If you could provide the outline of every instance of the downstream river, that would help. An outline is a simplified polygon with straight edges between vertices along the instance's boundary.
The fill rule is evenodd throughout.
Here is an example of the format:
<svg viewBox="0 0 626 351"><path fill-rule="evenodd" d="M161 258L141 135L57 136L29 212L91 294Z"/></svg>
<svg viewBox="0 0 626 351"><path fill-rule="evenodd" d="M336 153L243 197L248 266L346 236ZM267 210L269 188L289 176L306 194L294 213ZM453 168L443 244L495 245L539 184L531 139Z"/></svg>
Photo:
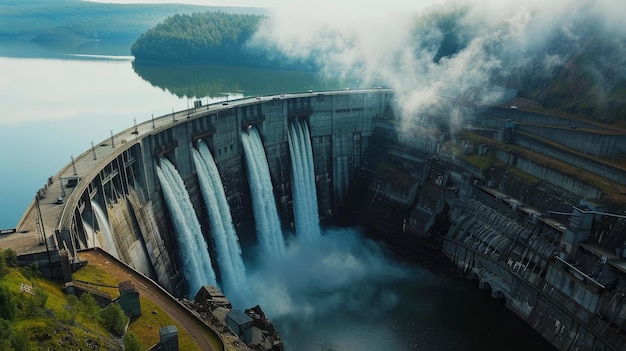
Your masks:
<svg viewBox="0 0 626 351"><path fill-rule="evenodd" d="M246 96L361 87L358 81L338 81L321 79L313 73L252 68L203 65L179 68L167 67L134 67L127 46L102 47L97 45L66 48L44 48L31 43L0 43L0 229L14 227L40 187L74 157L118 132L154 117L185 109L197 100L207 103ZM378 249L350 234L344 233L333 239L333 247L343 248L334 258L339 257L337 269L344 269L351 276L336 290L318 289L297 299L289 306L272 306L272 287L264 297L269 317L274 321L290 350L550 350L551 346L503 305L503 301L490 298L489 293L478 289L477 283L436 275L418 267L406 267L388 261ZM353 266L340 267L348 261L366 269L367 274L355 275ZM315 261L315 252L304 255ZM294 281L285 282L287 290ZM320 256L326 252L321 245ZM303 254L296 258L301 263Z"/></svg>

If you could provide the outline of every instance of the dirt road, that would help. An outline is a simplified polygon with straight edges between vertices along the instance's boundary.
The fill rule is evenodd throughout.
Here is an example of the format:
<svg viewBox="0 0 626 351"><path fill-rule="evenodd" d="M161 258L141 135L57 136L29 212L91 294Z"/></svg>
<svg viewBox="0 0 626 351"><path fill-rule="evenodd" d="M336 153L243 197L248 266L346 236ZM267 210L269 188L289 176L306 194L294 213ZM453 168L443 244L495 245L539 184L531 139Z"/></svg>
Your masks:
<svg viewBox="0 0 626 351"><path fill-rule="evenodd" d="M185 308L163 290L141 275L123 265L119 264L104 253L98 250L91 250L78 253L78 257L82 260L87 260L89 265L96 265L105 268L107 272L119 282L131 280L141 296L149 299L162 308L179 326L187 331L201 350L212 350L217 351L224 350L223 344L218 335L200 320L196 318Z"/></svg>

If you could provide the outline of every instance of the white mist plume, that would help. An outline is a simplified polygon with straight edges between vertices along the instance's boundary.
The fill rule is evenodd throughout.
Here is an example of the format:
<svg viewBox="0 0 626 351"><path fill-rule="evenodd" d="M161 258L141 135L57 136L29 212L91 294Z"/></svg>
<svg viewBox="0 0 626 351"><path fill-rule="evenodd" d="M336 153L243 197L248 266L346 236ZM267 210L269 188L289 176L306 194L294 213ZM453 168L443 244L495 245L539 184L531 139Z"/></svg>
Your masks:
<svg viewBox="0 0 626 351"><path fill-rule="evenodd" d="M341 319L346 341L355 342L353 335L347 336L348 331L362 330L354 325L365 324L363 320L380 320L401 302L393 283L405 279L414 272L390 260L376 243L362 237L358 231L348 228L341 229L335 228L324 231L324 235L314 238L290 237L285 255L277 256L261 254L254 264L249 265L247 287L229 295L234 306L251 306L259 304L280 330L281 334L292 349L302 349L327 338L337 344L342 337L334 335L337 331L324 330L327 322L336 325ZM368 340L386 334L379 330L370 334ZM376 348L369 344L368 350L390 348ZM387 346L390 341L384 341Z"/></svg>
<svg viewBox="0 0 626 351"><path fill-rule="evenodd" d="M601 29L624 35L626 31L620 25L620 15L626 12L626 6L621 0L608 0L512 1L477 1L468 0L414 1L392 0L376 2L338 1L323 0L305 5L300 2L278 2L253 38L252 44L275 50L297 60L312 60L327 74L358 78L365 84L385 85L395 89L400 116L406 120L412 120L429 108L444 105L442 99L455 99L459 97L494 103L500 96L496 87L504 85L506 79L524 70L530 70L538 76L553 73L554 69L568 60L581 43L577 41L589 23ZM567 41L570 50L554 51L548 46L557 39Z"/></svg>

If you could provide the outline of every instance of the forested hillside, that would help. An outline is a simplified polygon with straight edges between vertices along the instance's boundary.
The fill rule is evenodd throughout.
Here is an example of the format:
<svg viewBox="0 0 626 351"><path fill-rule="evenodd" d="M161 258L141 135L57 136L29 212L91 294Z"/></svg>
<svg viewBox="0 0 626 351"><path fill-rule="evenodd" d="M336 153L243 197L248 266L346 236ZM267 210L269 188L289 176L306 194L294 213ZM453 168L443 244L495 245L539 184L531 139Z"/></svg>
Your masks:
<svg viewBox="0 0 626 351"><path fill-rule="evenodd" d="M535 84L535 90L529 93L529 97L539 101L547 108L554 108L592 119L607 122L626 123L626 82L623 69L624 58L623 54L626 43L625 39L590 36L579 52L569 60L547 85L539 87Z"/></svg>
<svg viewBox="0 0 626 351"><path fill-rule="evenodd" d="M253 55L245 52L244 44L251 36L258 26L261 16L255 15L232 14L220 11L216 12L194 13L190 15L178 14L168 18L140 36L131 48L131 53L135 58L136 62L173 63L215 62L245 63L249 62Z"/></svg>
<svg viewBox="0 0 626 351"><path fill-rule="evenodd" d="M187 14L211 9L245 13L262 11L260 9L199 6L175 4L126 4L98 3L76 0L1 0L0 5L0 39L44 41L93 40L133 42L144 32L169 16L176 14Z"/></svg>

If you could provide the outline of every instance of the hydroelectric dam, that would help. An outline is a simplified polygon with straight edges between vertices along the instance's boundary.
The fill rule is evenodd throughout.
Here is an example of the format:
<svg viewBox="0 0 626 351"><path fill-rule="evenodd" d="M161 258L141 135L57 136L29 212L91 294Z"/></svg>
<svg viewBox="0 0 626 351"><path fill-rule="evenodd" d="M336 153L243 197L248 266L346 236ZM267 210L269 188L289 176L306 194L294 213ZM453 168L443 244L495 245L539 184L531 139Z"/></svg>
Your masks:
<svg viewBox="0 0 626 351"><path fill-rule="evenodd" d="M428 111L409 122L395 110L395 96L390 89L363 90L318 92L251 97L205 105L198 100L192 108L145 121L108 138L78 156L44 184L14 230L0 235L0 247L14 248L22 264L38 263L45 274L69 280L74 259L81 250L97 247L151 279L176 298L192 298L204 285L218 285L226 292L235 291L245 277L244 256L253 256L243 248L255 247L256 255L281 256L285 249L285 233L293 233L303 247L321 235L320 225L362 224L369 234L393 244L402 255L415 256L426 243L465 278L475 279L553 345L562 350L619 350L626 346L626 247L622 247L626 220L608 214L607 191L601 185L538 162L510 146L531 149L582 169L602 170L601 176L616 187L626 186L624 170L590 156L575 148L602 145L592 151L601 155L626 151L626 135L580 124L574 129L561 119L501 106L476 106L450 101L457 121L469 120L477 137L454 136L448 127L451 111ZM461 155L488 155L514 171L500 172L501 166L482 168ZM544 141L545 135L559 136L550 143ZM614 219L610 227L600 224L608 218ZM603 143L585 142L599 138Z"/></svg>
<svg viewBox="0 0 626 351"><path fill-rule="evenodd" d="M251 158L265 157L269 183L261 183L258 191L273 187L279 221L277 229L294 228L291 163L289 141L290 125L305 126L314 161L320 222L331 221L336 204L343 201L351 175L360 165L361 156L373 131L375 119L391 113L391 90L360 91L297 94L247 98L194 108L153 119L134 126L87 150L70 163L43 188L16 228L18 232L33 233L30 243L22 236L16 252L47 251L40 244L42 234L46 236L48 251L38 255L56 255L50 252L65 249L70 256L77 250L98 246L140 272L154 279L175 296L194 294L199 286L187 286L196 283L185 279L186 256L180 252L181 246L191 242L189 249L199 249L193 235L201 234L212 252L217 249L217 243L210 241L212 237L202 190L203 182L194 161L194 153L201 151L209 152L219 172L235 228L250 229L255 237L255 220L251 187L256 185L248 181L247 170L257 175L262 173L255 164L246 162L246 146L250 146ZM188 196L190 207L168 211L168 200L177 199ZM188 217L177 224L176 212L193 211L181 214L198 218L198 223L189 223ZM175 233L199 230L203 233L190 233L190 237L177 239Z"/></svg>

